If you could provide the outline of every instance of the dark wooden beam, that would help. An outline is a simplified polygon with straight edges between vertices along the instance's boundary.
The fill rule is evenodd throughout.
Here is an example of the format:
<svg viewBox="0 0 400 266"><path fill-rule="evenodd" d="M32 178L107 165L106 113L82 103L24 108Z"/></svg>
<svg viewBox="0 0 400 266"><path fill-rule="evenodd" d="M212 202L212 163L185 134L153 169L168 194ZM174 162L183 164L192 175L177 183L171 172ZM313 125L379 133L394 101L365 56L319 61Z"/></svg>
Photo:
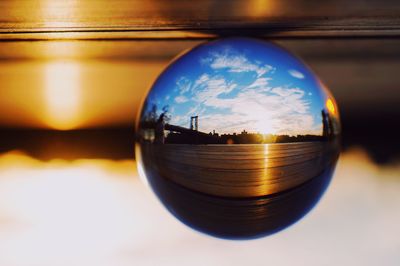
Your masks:
<svg viewBox="0 0 400 266"><path fill-rule="evenodd" d="M208 39L223 36L240 35L273 38L398 38L400 34L400 2L396 1L361 0L347 1L340 0L312 1L269 0L271 1L253 0L244 1L236 0L210 0L193 2L179 0L161 1L115 1L111 4L107 1L95 0L95 1L6 1L0 2L0 40L37 40L60 39L92 39L96 40L109 39L119 40L134 39Z"/></svg>

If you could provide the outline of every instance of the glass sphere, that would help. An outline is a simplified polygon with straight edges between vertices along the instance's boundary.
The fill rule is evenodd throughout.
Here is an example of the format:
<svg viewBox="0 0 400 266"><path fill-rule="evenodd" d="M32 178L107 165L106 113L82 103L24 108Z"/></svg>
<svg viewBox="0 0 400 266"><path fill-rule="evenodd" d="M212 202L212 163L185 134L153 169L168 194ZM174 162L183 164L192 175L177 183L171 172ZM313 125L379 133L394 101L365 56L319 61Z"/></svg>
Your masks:
<svg viewBox="0 0 400 266"><path fill-rule="evenodd" d="M312 71L300 60L279 46L265 41L246 38L227 38L202 44L181 55L172 62L158 78L147 95L137 120L136 155L139 171L168 210L183 223L201 232L218 237L232 239L247 239L265 236L283 229L303 217L317 202L329 183L338 157L340 126L337 106L333 97Z"/></svg>

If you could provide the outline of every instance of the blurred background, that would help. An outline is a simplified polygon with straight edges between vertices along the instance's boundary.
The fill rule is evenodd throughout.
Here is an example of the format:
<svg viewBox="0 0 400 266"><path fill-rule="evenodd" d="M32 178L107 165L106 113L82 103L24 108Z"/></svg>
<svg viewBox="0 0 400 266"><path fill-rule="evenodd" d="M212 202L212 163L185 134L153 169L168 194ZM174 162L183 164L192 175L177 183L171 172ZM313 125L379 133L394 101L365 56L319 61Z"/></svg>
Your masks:
<svg viewBox="0 0 400 266"><path fill-rule="evenodd" d="M0 265L147 265L171 264L194 265L239 265L243 264L310 265L398 265L400 261L400 207L400 123L400 4L396 1L274 1L262 0L240 1L98 1L43 1L0 1ZM343 152L331 185L318 206L301 221L282 232L264 239L238 242L214 239L193 231L180 223L165 210L138 177L134 157L134 124L140 105L152 83L175 56L205 41L226 36L250 36L272 41L295 53L309 65L333 93L340 108L343 130Z"/></svg>

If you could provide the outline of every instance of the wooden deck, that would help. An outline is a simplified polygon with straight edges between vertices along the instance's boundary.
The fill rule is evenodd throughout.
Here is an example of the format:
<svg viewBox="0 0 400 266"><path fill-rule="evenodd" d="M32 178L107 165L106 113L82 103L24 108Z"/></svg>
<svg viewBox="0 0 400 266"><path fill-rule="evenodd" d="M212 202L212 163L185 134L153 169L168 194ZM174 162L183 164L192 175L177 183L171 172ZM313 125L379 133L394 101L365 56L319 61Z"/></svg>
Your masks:
<svg viewBox="0 0 400 266"><path fill-rule="evenodd" d="M216 196L231 197L256 197L268 195L284 191L297 186L319 175L337 156L332 144L320 142L308 142L306 143L263 144L229 145L189 145L181 144L151 145L143 147L144 162L147 167L151 167L161 176L182 186L192 190Z"/></svg>

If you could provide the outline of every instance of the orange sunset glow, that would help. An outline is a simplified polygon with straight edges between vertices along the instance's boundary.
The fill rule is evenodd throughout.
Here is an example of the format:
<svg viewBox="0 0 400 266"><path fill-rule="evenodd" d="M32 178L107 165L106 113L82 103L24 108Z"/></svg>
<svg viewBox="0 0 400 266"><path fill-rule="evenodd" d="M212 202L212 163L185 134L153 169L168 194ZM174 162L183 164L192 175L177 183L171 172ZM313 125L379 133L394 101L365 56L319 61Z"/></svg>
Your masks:
<svg viewBox="0 0 400 266"><path fill-rule="evenodd" d="M81 113L81 100L82 100L80 79L79 74L80 72L79 65L71 63L56 62L56 63L47 64L45 72L45 95L47 107L46 118L45 120L49 127L61 130L66 130L75 128L80 125Z"/></svg>
<svg viewBox="0 0 400 266"><path fill-rule="evenodd" d="M329 98L326 102L326 107L328 110L332 115L336 115L336 110L335 105L332 100L332 99Z"/></svg>
<svg viewBox="0 0 400 266"><path fill-rule="evenodd" d="M8 62L0 62L0 85L0 124L10 127L21 127L44 128L62 130L120 125L133 125L139 104L151 83L153 77L157 75L166 63L160 62L149 63L144 71L140 62L119 61L65 60L55 60L43 61L36 60L32 61ZM61 47L65 47L65 43L60 43Z"/></svg>
<svg viewBox="0 0 400 266"><path fill-rule="evenodd" d="M0 0L0 266L220 266L309 265L400 266L400 151L399 147L400 84L400 1L356 0L352 1L224 0L185 1L181 0L88 0Z"/></svg>

